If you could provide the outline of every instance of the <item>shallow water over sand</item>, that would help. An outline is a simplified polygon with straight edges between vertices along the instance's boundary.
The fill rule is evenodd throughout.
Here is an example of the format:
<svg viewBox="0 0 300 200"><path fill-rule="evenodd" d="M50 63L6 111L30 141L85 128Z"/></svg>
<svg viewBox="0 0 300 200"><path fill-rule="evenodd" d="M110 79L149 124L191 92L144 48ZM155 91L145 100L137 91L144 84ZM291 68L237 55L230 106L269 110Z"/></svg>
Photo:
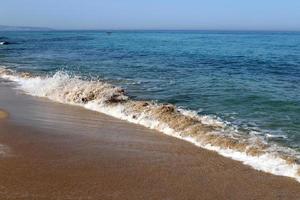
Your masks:
<svg viewBox="0 0 300 200"><path fill-rule="evenodd" d="M2 119L6 119L8 117L8 113L5 111L0 109L0 121Z"/></svg>

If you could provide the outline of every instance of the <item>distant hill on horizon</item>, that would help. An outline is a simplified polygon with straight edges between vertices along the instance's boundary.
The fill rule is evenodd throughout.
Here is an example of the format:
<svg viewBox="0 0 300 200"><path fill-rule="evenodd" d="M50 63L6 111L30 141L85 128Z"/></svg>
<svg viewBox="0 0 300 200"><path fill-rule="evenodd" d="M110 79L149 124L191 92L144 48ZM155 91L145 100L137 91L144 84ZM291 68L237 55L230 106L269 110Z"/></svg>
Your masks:
<svg viewBox="0 0 300 200"><path fill-rule="evenodd" d="M22 26L12 26L0 25L0 31L46 31L55 30L50 28L44 27L38 27Z"/></svg>

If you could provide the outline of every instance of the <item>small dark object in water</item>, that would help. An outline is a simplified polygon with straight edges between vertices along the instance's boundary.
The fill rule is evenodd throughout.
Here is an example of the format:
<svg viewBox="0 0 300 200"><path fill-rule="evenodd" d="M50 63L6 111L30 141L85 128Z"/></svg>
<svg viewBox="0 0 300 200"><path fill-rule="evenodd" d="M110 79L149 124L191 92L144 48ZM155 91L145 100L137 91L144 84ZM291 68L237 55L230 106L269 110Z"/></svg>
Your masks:
<svg viewBox="0 0 300 200"><path fill-rule="evenodd" d="M83 103L87 103L88 102L88 98L84 97L86 98L83 98L81 99Z"/></svg>
<svg viewBox="0 0 300 200"><path fill-rule="evenodd" d="M4 42L0 42L0 45L9 45L10 43L6 41L2 41Z"/></svg>
<svg viewBox="0 0 300 200"><path fill-rule="evenodd" d="M113 33L111 32L106 32L107 35L111 35Z"/></svg>
<svg viewBox="0 0 300 200"><path fill-rule="evenodd" d="M173 105L169 104L165 104L161 106L161 110L164 112L166 112L170 113L175 112L175 107Z"/></svg>
<svg viewBox="0 0 300 200"><path fill-rule="evenodd" d="M148 106L150 104L146 102L145 102L141 105L144 107Z"/></svg>

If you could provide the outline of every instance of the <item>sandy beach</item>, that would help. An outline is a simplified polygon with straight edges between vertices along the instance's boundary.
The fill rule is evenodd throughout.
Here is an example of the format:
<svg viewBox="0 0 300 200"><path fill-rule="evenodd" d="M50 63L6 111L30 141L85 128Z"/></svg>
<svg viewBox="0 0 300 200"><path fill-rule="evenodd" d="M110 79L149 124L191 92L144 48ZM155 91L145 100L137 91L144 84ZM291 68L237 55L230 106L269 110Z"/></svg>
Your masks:
<svg viewBox="0 0 300 200"><path fill-rule="evenodd" d="M218 155L214 152L202 149L184 141L164 135L158 132L95 112L78 107L56 103L22 94L18 91L12 89L12 83L2 82L0 86L0 141L2 153L0 155L0 193L1 199L110 199L164 199L168 200L179 199L235 199L240 200L247 199L300 199L300 184L291 178L277 176L257 171L236 161Z"/></svg>

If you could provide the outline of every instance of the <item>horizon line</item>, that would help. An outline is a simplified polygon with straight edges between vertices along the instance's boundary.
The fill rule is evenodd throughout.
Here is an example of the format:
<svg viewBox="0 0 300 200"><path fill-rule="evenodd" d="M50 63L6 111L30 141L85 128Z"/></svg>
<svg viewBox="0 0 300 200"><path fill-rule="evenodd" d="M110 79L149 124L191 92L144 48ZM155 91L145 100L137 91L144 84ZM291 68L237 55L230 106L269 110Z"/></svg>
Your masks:
<svg viewBox="0 0 300 200"><path fill-rule="evenodd" d="M0 27L3 26L9 28L18 28L23 29L21 28L28 29L49 29L47 30L36 30L39 31L218 31L231 32L229 31L238 32L300 32L300 29L249 29L216 29L212 28L204 29L191 29L187 28L185 29L169 28L163 29L165 28L54 28L46 26L31 26L5 25L1 25L0 23ZM13 30L5 30L8 31L15 31ZM32 31L30 30L24 30L25 31ZM22 30L18 30L18 31L22 31Z"/></svg>

